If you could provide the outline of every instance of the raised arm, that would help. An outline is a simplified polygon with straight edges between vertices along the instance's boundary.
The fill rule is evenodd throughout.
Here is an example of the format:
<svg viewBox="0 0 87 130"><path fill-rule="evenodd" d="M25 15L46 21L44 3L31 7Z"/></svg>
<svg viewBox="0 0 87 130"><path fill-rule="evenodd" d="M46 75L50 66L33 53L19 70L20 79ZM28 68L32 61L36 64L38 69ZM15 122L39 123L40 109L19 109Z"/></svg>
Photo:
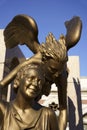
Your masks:
<svg viewBox="0 0 87 130"><path fill-rule="evenodd" d="M36 63L37 64L41 63L41 58L42 58L40 53L37 53L37 54L30 58L26 60L22 63L21 63L10 72L5 78L0 81L0 86L3 87L7 85L12 82L12 81L15 77L19 69L24 66L31 63Z"/></svg>
<svg viewBox="0 0 87 130"><path fill-rule="evenodd" d="M7 75L0 83L0 84L2 87L7 85L13 80L16 75L16 74L21 67L26 65L27 64L34 62L37 63L35 62L39 63L40 61L39 54L37 54L39 50L39 46L40 46L38 39L38 27L36 22L32 17L25 15L19 15L15 16L12 20L7 26L4 31L4 39L6 47L7 48L12 48L20 44L23 45L21 44L25 44L32 52L36 54L36 55L31 58L30 58L24 62L20 64Z"/></svg>

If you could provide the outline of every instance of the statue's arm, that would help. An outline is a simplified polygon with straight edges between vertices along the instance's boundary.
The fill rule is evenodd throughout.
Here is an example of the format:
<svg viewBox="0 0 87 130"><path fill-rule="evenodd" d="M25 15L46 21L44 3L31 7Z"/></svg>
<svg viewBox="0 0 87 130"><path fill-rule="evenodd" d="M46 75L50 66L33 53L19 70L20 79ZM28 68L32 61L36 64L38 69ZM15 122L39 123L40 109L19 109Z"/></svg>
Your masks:
<svg viewBox="0 0 87 130"><path fill-rule="evenodd" d="M68 73L65 69L62 74L59 76L57 81L56 84L58 88L58 93L59 107L59 114L58 118L59 130L65 130L67 125L67 81Z"/></svg>
<svg viewBox="0 0 87 130"><path fill-rule="evenodd" d="M4 79L0 81L0 86L3 87L7 85L12 82L12 81L15 77L19 69L24 66L31 63L38 63L36 64L41 63L41 60L40 53L37 53L37 54L30 58L26 60L22 63L20 64L11 71Z"/></svg>
<svg viewBox="0 0 87 130"><path fill-rule="evenodd" d="M57 117L54 111L53 110L49 110L49 118L50 126L50 130L60 130L58 128L58 124Z"/></svg>

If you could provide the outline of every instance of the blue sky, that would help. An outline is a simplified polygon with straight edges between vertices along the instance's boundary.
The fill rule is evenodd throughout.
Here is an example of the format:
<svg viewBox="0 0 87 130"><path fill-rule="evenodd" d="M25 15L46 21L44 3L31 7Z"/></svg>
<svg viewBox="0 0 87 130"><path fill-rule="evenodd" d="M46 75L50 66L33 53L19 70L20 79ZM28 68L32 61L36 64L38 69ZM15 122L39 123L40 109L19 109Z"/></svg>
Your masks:
<svg viewBox="0 0 87 130"><path fill-rule="evenodd" d="M60 34L66 34L66 29L64 23L65 21L70 19L74 16L80 16L81 19L83 24L82 33L80 40L76 46L70 50L68 54L70 55L79 56L80 60L80 75L83 76L87 76L87 62L86 58L87 54L87 0L0 0L0 29L4 29L7 25L12 19L15 15L22 14L26 14L33 17L36 21L38 25L39 33L38 38L40 42L41 43L45 41L45 37L47 36L49 32L52 32L56 38L57 39L59 38ZM22 46L21 49L27 58L33 55L33 53L26 48L28 47Z"/></svg>

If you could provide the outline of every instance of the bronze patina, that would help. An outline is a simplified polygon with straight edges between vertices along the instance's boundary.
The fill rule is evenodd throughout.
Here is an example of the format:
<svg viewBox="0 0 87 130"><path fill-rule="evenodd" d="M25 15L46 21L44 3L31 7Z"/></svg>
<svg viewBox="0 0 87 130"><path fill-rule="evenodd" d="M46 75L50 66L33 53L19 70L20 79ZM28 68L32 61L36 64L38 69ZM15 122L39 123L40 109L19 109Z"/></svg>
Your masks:
<svg viewBox="0 0 87 130"><path fill-rule="evenodd" d="M21 68L26 68L28 65L33 64L37 64L38 68L42 69L44 73L44 79L45 79L44 83L44 87L42 87L41 92L37 94L37 96L33 98L35 102L34 106L33 107L37 106L38 102L42 95L44 95L48 96L50 92L51 86L54 82L58 88L59 111L59 114L57 124L54 123L53 118L55 121L55 114L52 114L52 118L51 116L51 112L48 111L50 110L46 108L47 113L49 113L49 120L47 115L46 119L48 120L44 123L44 121L41 117L45 116L44 115L42 111L40 114L40 112L43 108L38 110L40 110L38 113L33 110L35 115L33 115L31 119L30 120L31 115L29 111L31 109L27 109L28 113L29 114L26 113L23 120L25 120L25 124L29 123L32 118L32 124L38 126L36 125L40 122L38 121L41 118L41 128L37 126L38 130L44 129L42 130L50 130L48 129L57 130L59 127L59 130L64 130L66 129L67 121L67 84L68 70L67 66L68 56L68 50L76 45L80 39L82 28L82 22L78 16L73 17L71 20L65 22L66 30L66 35L61 35L58 41L51 32L50 32L46 38L46 39L45 43L40 44L38 38L38 27L36 22L32 17L25 15L16 15L12 20L7 26L4 31L4 35L6 47L8 48L12 48L20 44L25 44L34 54L35 52L34 56L28 59L24 62L20 64L7 75L0 83L1 87L3 87L13 81ZM24 123L20 124L21 127L15 130L21 130L21 129L23 125L23 129L27 129L28 127L24 128ZM19 116L22 116L23 109L21 108L22 111L17 107L17 110L20 111ZM21 101L20 98L23 98L23 96L21 93L21 97L19 93L19 98L21 104L24 106ZM51 121L53 126L54 127L50 128L49 129L49 125ZM30 106L31 101L29 100L27 105L25 106ZM18 93L21 87L19 87L18 90L16 98L17 100L18 94ZM3 111L4 109L1 105L1 110ZM35 116L37 116L38 120L36 121L36 120ZM36 126L32 129L36 130ZM14 130L15 129L15 125L13 125ZM9 108L9 112L10 110L12 108ZM37 68L37 73L38 73L38 69ZM5 107L8 106L7 104ZM21 84L22 80L20 83Z"/></svg>

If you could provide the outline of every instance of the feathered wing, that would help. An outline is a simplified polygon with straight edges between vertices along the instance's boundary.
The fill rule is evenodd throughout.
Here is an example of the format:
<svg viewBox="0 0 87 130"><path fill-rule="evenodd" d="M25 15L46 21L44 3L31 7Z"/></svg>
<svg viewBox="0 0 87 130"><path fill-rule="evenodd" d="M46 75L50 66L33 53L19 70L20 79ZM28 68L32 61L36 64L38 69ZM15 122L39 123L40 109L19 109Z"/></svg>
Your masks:
<svg viewBox="0 0 87 130"><path fill-rule="evenodd" d="M32 17L25 15L19 15L15 16L12 20L7 26L4 31L4 36L5 44L7 48L12 48L18 45L19 44L23 44L27 45L30 50L34 53L37 53L39 47L38 34L38 27L35 21Z"/></svg>
<svg viewBox="0 0 87 130"><path fill-rule="evenodd" d="M80 39L81 35L82 27L82 20L81 22L80 17L76 16L74 17L70 20L65 22L65 25L67 30L66 37L66 41L67 49L69 49L77 44Z"/></svg>

